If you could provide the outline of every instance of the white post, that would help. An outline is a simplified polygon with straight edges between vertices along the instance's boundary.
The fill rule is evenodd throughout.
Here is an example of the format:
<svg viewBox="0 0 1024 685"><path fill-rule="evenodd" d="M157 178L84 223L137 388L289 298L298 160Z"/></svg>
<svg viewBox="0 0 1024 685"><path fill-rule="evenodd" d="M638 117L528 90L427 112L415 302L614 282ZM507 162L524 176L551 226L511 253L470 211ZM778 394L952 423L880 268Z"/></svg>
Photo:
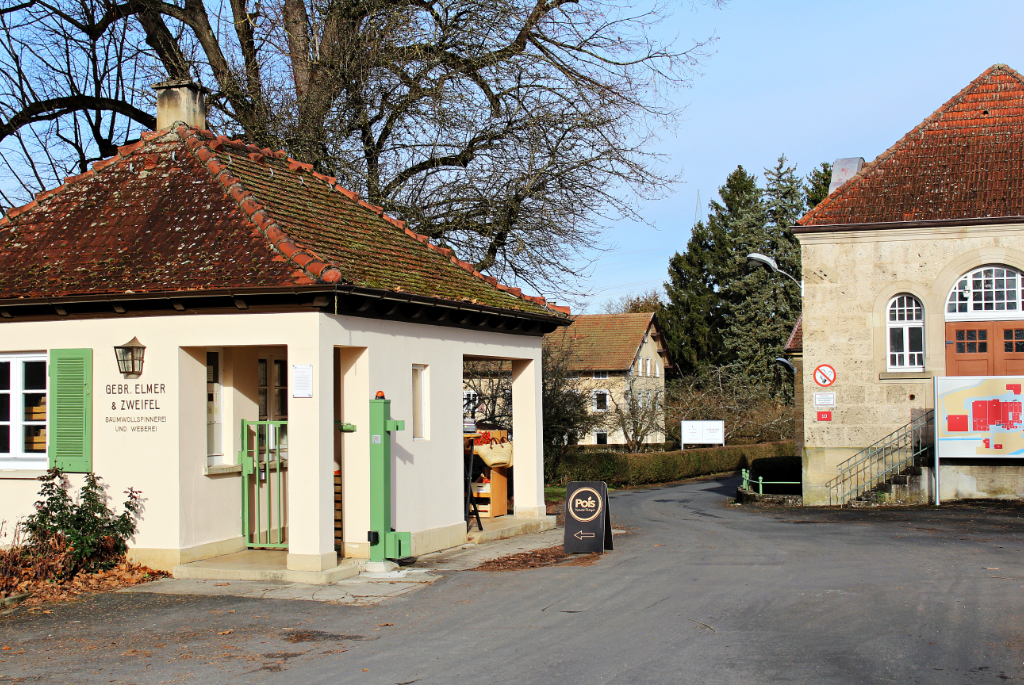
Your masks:
<svg viewBox="0 0 1024 685"><path fill-rule="evenodd" d="M940 468L939 447L939 432L940 412L938 388L939 382L939 378L935 377L933 381L933 391L934 417L933 421L934 429L933 447L934 459L934 477L935 499L935 505L939 506L941 502L940 495L940 483L939 472Z"/></svg>
<svg viewBox="0 0 1024 685"><path fill-rule="evenodd" d="M334 457L333 384L333 347L321 343L315 314L313 331L300 337L301 343L288 345L289 398L288 415L289 461L287 475L288 481L288 569L318 572L337 567L337 554L334 549L334 508L333 485ZM312 398L294 398L295 380L292 376L295 364L313 364Z"/></svg>
<svg viewBox="0 0 1024 685"><path fill-rule="evenodd" d="M513 461L515 512L516 517L540 518L546 515L543 493L542 395L542 369L538 351L538 360L512 360L512 399L514 451Z"/></svg>

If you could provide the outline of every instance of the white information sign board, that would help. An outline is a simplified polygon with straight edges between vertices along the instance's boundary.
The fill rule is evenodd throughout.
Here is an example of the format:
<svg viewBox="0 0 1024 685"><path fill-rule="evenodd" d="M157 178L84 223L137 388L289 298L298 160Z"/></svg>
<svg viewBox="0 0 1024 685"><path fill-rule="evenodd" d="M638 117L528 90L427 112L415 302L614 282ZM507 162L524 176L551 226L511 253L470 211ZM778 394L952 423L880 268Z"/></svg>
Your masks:
<svg viewBox="0 0 1024 685"><path fill-rule="evenodd" d="M294 364L292 367L292 398L313 398L313 366L308 364Z"/></svg>
<svg viewBox="0 0 1024 685"><path fill-rule="evenodd" d="M836 392L814 392L814 403L815 407L836 407Z"/></svg>
<svg viewBox="0 0 1024 685"><path fill-rule="evenodd" d="M725 445L724 425L724 421L682 421L681 444L704 444Z"/></svg>

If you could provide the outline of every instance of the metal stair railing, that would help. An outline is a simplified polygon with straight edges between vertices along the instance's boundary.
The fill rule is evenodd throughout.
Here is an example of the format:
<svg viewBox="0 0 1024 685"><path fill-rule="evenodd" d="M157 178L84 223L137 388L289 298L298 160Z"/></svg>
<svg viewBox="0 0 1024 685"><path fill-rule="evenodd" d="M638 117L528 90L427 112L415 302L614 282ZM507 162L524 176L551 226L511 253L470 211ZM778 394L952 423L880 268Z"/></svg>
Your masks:
<svg viewBox="0 0 1024 685"><path fill-rule="evenodd" d="M901 474L906 468L918 464L932 452L934 433L934 409L929 411L838 465L839 475L826 484L829 490L830 505L843 505L884 482L892 476Z"/></svg>

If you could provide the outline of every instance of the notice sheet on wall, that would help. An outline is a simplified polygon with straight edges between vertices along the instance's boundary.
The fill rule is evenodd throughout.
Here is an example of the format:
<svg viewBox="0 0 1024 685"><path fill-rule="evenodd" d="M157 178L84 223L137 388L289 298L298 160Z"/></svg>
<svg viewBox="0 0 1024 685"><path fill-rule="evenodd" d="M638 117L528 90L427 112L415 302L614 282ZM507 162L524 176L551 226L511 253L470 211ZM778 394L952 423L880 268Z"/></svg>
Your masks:
<svg viewBox="0 0 1024 685"><path fill-rule="evenodd" d="M313 398L313 366L308 364L292 364L292 398Z"/></svg>

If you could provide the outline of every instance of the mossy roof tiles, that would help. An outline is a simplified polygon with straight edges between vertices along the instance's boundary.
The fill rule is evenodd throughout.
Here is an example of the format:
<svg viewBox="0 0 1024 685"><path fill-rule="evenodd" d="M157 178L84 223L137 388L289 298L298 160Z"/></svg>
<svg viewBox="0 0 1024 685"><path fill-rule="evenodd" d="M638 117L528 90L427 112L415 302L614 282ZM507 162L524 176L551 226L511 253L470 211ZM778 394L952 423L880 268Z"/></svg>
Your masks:
<svg viewBox="0 0 1024 685"><path fill-rule="evenodd" d="M544 343L557 350L571 347L570 368L576 371L624 371L630 368L645 337L654 320L654 313L581 315L575 317L571 325L548 334L544 337Z"/></svg>
<svg viewBox="0 0 1024 685"><path fill-rule="evenodd" d="M179 124L171 129L145 134L140 142L121 148L116 157L96 163L91 171L69 179L59 188L39 194L33 203L10 211L0 224L0 299L49 298L83 295L288 287L317 284L342 284L553 316L543 298L527 296L480 273L369 204L281 152L260 149Z"/></svg>

